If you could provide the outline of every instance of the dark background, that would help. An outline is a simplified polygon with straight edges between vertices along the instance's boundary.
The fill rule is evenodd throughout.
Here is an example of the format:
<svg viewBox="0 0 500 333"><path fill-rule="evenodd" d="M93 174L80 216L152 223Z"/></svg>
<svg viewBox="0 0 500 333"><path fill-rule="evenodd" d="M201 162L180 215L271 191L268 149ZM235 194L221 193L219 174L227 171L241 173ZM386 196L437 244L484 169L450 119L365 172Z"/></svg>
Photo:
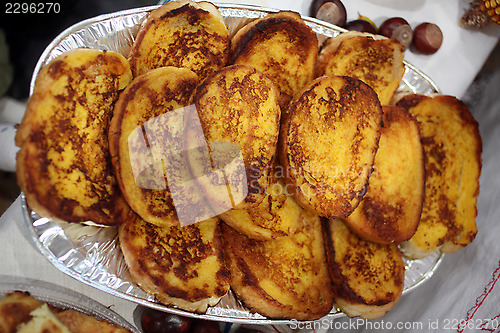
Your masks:
<svg viewBox="0 0 500 333"><path fill-rule="evenodd" d="M158 0L51 0L43 1L23 0L17 1L26 3L57 2L61 9L59 13L29 14L6 14L7 3L13 3L17 0L1 1L0 15L0 28L4 30L9 49L10 61L14 69L14 78L7 95L19 100L27 99L29 92L29 85L33 71L39 58L48 44L61 32L77 22L96 16L122 10L158 4Z"/></svg>

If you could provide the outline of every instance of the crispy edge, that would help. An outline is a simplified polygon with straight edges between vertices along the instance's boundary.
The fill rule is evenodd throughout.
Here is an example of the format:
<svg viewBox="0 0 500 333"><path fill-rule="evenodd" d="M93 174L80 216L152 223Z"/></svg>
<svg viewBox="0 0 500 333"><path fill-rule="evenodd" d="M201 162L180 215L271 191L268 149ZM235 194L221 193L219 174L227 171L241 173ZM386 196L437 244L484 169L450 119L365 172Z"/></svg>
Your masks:
<svg viewBox="0 0 500 333"><path fill-rule="evenodd" d="M138 72L138 62L137 60L140 55L139 48L149 30L153 28L157 21L162 19L170 12L177 11L181 13L184 11L192 10L195 12L200 11L204 11L220 20L222 25L223 25L227 28L219 11L212 3L204 1L198 2L187 0L183 0L179 1L173 1L167 2L160 7L150 13L150 15L143 22L140 27L139 31L133 44L128 58L134 77L146 73ZM230 41L229 32L227 32L227 47L222 51L223 55L223 59L220 59L221 64L217 67L223 68L227 63L230 47ZM208 70L207 72L203 71L198 72L195 74L206 77L217 70Z"/></svg>
<svg viewBox="0 0 500 333"><path fill-rule="evenodd" d="M188 311L199 313L204 313L208 307L217 304L220 300L229 290L229 273L224 263L224 258L222 246L221 225L220 221L217 222L214 238L217 243L216 250L217 261L222 265L216 274L216 277L221 285L216 292L219 293L208 298L198 299L185 299L171 295L172 292L178 292L177 288L173 286L165 286L162 282L158 281L148 273L148 267L144 264L144 260L153 259L148 257L143 257L143 253L137 253L134 247L130 245L136 235L129 229L133 229L135 224L141 224L150 229L160 228L143 221L142 222L138 216L137 220L131 220L119 226L118 231L118 235L123 255L133 280L145 291L152 294L162 303L168 305L175 306ZM143 237L148 234L137 235ZM140 258L135 258L138 254ZM149 245L154 246L154 243Z"/></svg>
<svg viewBox="0 0 500 333"><path fill-rule="evenodd" d="M328 220L324 220L324 239L330 276L333 284L335 297L334 302L345 314L351 317L355 317L359 316L365 319L374 319L383 316L394 307L401 297L404 288L405 268L402 256L396 244L378 244L363 240L352 234L341 219L332 219ZM399 287L399 291L395 294L386 294L386 298L381 298L374 301L368 301L361 295L356 292L350 285L352 278L343 274L341 265L335 261L335 246L333 243L334 223L338 224L345 229L348 234L366 247L374 246L379 247L389 247L399 253L399 261L395 263L396 271L394 276L395 282ZM361 265L358 268L360 274L356 276L361 279L365 276L360 272L368 267ZM351 248L356 250L356 247Z"/></svg>
<svg viewBox="0 0 500 333"><path fill-rule="evenodd" d="M314 320L319 319L328 314L333 306L333 294L331 290L332 287L328 273L321 289L326 292L327 298L322 300L328 304L321 310L317 309L313 312L304 309L298 310L292 305L285 305L268 294L263 288L259 286L260 281L251 268L245 261L244 257L251 254L248 249L253 248L252 244L258 245L261 241L252 240L233 229L228 225L223 225L223 231L224 253L227 267L230 269L231 279L231 286L237 294L240 301L251 310L271 318L284 319L309 320ZM326 253L322 251L323 257L319 260L324 260L326 265ZM322 235L319 235L319 241L323 242ZM312 217L313 213L305 213ZM240 248L235 251L234 246Z"/></svg>
<svg viewBox="0 0 500 333"><path fill-rule="evenodd" d="M299 73L306 77L301 79L301 75L293 78L287 76L291 73L287 72L285 77L279 75L279 69L284 65L273 59L269 59L270 68L256 68L262 71L267 75L277 84L284 95L284 100L289 99L307 84L314 79L317 60L317 56L319 51L319 44L317 36L309 26L305 24L301 17L298 13L291 11L281 11L277 13L272 13L262 18L254 20L237 31L232 38L229 57L228 64L242 63L246 63L246 59L253 54L253 49L262 42L266 41L276 33L281 32L290 34L296 38L290 44L298 43L295 48L297 54L303 62L305 73ZM294 80L299 85L297 89L293 89L294 84L289 83Z"/></svg>
<svg viewBox="0 0 500 333"><path fill-rule="evenodd" d="M482 164L482 139L479 130L479 125L477 121L471 113L467 106L462 101L455 97L447 95L436 94L431 97L418 94L409 94L401 98L396 105L405 108L412 114L412 108L417 107L420 102L435 99L439 102L451 105L456 108L460 119L468 126L472 126L473 135L477 144L475 148L476 154L474 157L478 164L479 171L478 180L481 174ZM477 225L474 230L463 236L459 234L450 239L442 239L436 248L422 248L416 245L411 239L402 243L402 248L405 255L412 259L419 259L427 256L438 250L444 253L453 253L458 251L472 242L475 238L477 234ZM475 211L475 216L477 216L477 198L479 194L479 182L473 199L476 200ZM426 155L424 146L424 156Z"/></svg>
<svg viewBox="0 0 500 333"><path fill-rule="evenodd" d="M37 115L37 110L36 105L43 101L46 94L49 94L49 90L53 81L48 71L57 71L58 66L57 62L64 61L69 55L70 57L84 53L98 57L102 57L107 53L117 57L120 62L127 61L124 57L115 52L83 48L78 48L66 52L55 58L48 64L42 68L36 79L34 91L29 101L25 114L21 123L18 127L15 138L15 143L20 149L16 156L16 176L19 186L26 196L26 200L32 209L42 216L48 217L56 221L65 221L69 219L62 218L45 204L38 200L38 195L30 195L34 190L32 185L29 180L40 168L27 168L25 161L32 159L33 155L39 154L29 142L33 132L33 120ZM113 221L107 216L96 211L92 212L88 210L89 214L86 218L78 217L78 222L87 222L91 221L101 225L112 226L116 226L132 216L133 214L120 192L117 184L113 198L115 202L114 208L116 217ZM117 88L121 90L125 88L131 80L132 75L129 67L120 77ZM114 66L112 70L118 70L119 66Z"/></svg>
<svg viewBox="0 0 500 333"><path fill-rule="evenodd" d="M291 192L302 207L311 212L330 218L334 217L339 218L343 218L352 213L365 193L368 185L368 180L371 167L369 168L367 177L362 190L357 193L357 199L352 206L346 203L340 203L337 208L333 211L317 208L318 203L311 202L302 196L300 186L301 184L300 179L306 180L304 176L294 176L290 170L297 167L291 161L291 155L289 149L290 145L289 134L291 124L296 113L301 112L297 108L295 103L306 93L310 90L314 89L314 86L321 84L322 80L334 77L342 79L350 83L354 82L365 90L367 95L371 95L380 114L379 129L382 125L382 108L374 90L362 81L357 79L344 76L323 76L314 80L299 93L295 97L290 103L287 111L283 113L281 123L280 134L278 142L278 151L277 155L280 163L286 170L284 179L286 184L290 185ZM372 166L375 158L375 153L378 148L378 144L380 136L380 129L374 150L373 156L369 164Z"/></svg>
<svg viewBox="0 0 500 333"><path fill-rule="evenodd" d="M401 212L407 218L414 218L409 225L405 225L403 230L400 229L401 224L396 216L399 210L403 208L405 203L400 201L394 206L389 203L379 200L378 194L371 196L370 185L368 185L367 192L357 209L349 216L344 220L350 229L360 237L366 240L379 243L398 243L410 239L416 231L420 220L420 215L422 211L425 183L425 172L423 152L423 148L420 141L420 133L417 122L415 119L408 111L401 107L383 105L384 117L384 125L382 128L382 137L385 132L391 133L393 131L387 127L393 123L400 124L405 123L406 132L413 130L412 134L417 134L415 143L419 146L420 156L417 160L420 160L421 180L421 188L414 191L420 193L416 199L417 203L417 209L413 211L414 215L408 217L408 211ZM376 169L377 161L377 157L376 155L374 166ZM373 172L369 181L373 181ZM388 161L381 161L382 164ZM413 179L416 176L412 174Z"/></svg>

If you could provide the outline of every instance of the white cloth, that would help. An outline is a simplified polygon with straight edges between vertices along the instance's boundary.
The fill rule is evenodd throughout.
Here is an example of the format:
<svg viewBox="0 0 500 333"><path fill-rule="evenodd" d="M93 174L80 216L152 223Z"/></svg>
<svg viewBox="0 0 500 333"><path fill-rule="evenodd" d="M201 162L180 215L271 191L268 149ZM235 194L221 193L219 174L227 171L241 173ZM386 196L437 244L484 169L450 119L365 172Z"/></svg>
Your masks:
<svg viewBox="0 0 500 333"><path fill-rule="evenodd" d="M389 331L406 332L500 332L500 264L500 204L500 178L497 174L500 158L500 105L497 98L492 101L474 100L473 111L479 122L484 144L483 162L477 219L479 233L475 241L465 249L455 254L447 255L431 279L402 298L393 310L382 319L371 321L345 318L332 321L319 321L313 324L298 324L290 327L303 332L322 332L326 331L359 332ZM500 29L486 33L466 31L455 25L468 1L443 0L438 2L430 1L416 1L350 0L345 2L350 18L355 18L358 11L379 23L383 18L396 15L406 17L412 24L425 20L440 24L445 36L444 47L433 56L419 56L407 53L408 60L421 69L435 81L444 93L462 97L498 39ZM110 307L133 324L135 304L115 297L70 278L55 268L34 248L25 230L19 199L0 218L0 245L3 255L0 264L0 274L28 277L59 284L84 294ZM14 145L11 125L0 139L0 169L12 170ZM307 15L310 1L282 1L268 0L267 6L295 10ZM500 72L497 71L489 86L484 89L494 89L496 95L500 84ZM461 322L466 324L462 330Z"/></svg>

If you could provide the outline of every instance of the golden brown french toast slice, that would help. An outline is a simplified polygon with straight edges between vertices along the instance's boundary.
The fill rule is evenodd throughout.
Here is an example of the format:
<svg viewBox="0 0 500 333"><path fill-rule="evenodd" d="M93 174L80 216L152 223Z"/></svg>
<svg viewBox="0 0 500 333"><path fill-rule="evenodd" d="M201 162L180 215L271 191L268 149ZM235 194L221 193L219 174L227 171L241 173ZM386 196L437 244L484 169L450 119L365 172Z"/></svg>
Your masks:
<svg viewBox="0 0 500 333"><path fill-rule="evenodd" d="M16 133L16 143L20 148L17 157L17 177L20 188L24 193L29 206L40 215L70 222L81 222L90 221L102 225L116 225L125 220L130 214L131 210L121 195L113 172L106 133L112 116L113 107L121 90L127 86L132 78L130 68L126 59L118 53L87 49L78 49L66 52L50 61L40 72L36 80L33 94L29 99L25 115Z"/></svg>
<svg viewBox="0 0 500 333"><path fill-rule="evenodd" d="M20 291L17 291L6 294L0 301L0 332L16 332L16 328L22 323L27 322L32 319L31 312L43 305L43 302L39 301L28 294Z"/></svg>
<svg viewBox="0 0 500 333"><path fill-rule="evenodd" d="M48 333L57 332L85 333L90 332L113 333L125 333L129 331L105 320L99 320L94 316L81 313L73 310L54 307L35 298L26 292L17 291L6 294L0 301L0 332L4 333L17 332L33 333L38 332Z"/></svg>
<svg viewBox="0 0 500 333"><path fill-rule="evenodd" d="M133 280L147 292L155 296L161 303L189 311L202 313L206 311L207 307L215 305L229 290L229 276L224 264L221 236L221 231L218 218L214 218L198 223L185 226L159 227L138 218L126 222L120 226L118 233L120 245Z"/></svg>
<svg viewBox="0 0 500 333"><path fill-rule="evenodd" d="M333 302L332 287L328 272L322 235L322 227L320 218L314 214L304 211L304 228L295 235L278 240L268 241L259 241L253 240L239 233L230 227L223 224L223 239L225 260L231 275L231 287L240 301L251 310L270 318L305 320L311 320L318 319L328 314L332 308Z"/></svg>
<svg viewBox="0 0 500 333"><path fill-rule="evenodd" d="M358 205L366 190L369 174L373 164L378 145L382 120L382 108L375 92L366 84L355 78L336 76L324 76L315 80L300 94L293 100L281 128L279 156L281 164L286 169L286 181L299 203L304 207L324 217L347 217Z"/></svg>
<svg viewBox="0 0 500 333"><path fill-rule="evenodd" d="M171 66L191 69L202 79L211 73L225 66L228 59L230 40L229 33L222 17L217 8L209 2L198 2L187 0L170 1L150 13L140 28L129 55L129 59L134 77L138 76L158 67Z"/></svg>
<svg viewBox="0 0 500 333"><path fill-rule="evenodd" d="M369 181L367 191L361 202L351 215L345 218L345 222L352 231L365 240L382 243L398 243L410 239L415 233L419 223L423 204L425 177L423 151L417 122L404 108L393 106L383 106L383 124L378 148Z"/></svg>
<svg viewBox="0 0 500 333"><path fill-rule="evenodd" d="M318 57L317 68L317 75L345 75L357 78L363 81L372 87L377 93L382 105L389 105L403 77L405 70L404 61L404 53L402 45L396 40L370 34L350 31L328 39L322 46Z"/></svg>
<svg viewBox="0 0 500 333"><path fill-rule="evenodd" d="M86 314L69 309L64 310L55 312L56 318L64 325L68 328L71 333L86 333L90 332L109 333L131 333L126 329L118 326L112 323L105 320L98 320L95 316Z"/></svg>
<svg viewBox="0 0 500 333"><path fill-rule="evenodd" d="M10 332L27 333L72 333L67 327L60 322L54 314L50 310L48 304L44 304L31 312L32 319L25 323L20 324L15 331Z"/></svg>
<svg viewBox="0 0 500 333"><path fill-rule="evenodd" d="M199 83L199 77L190 69L168 66L153 70L134 79L128 87L121 94L114 108L114 112L109 131L110 152L113 158L113 163L120 187L127 201L135 212L145 220L159 226L181 225L176 209L193 203L191 194L184 195L179 202L174 203L173 191L182 192L183 188L170 188L174 185L180 187L185 182L177 177L169 177L171 168L188 172L188 165L184 163L180 153L184 148L184 118L186 114L182 108L190 104L192 94Z"/></svg>
<svg viewBox="0 0 500 333"><path fill-rule="evenodd" d="M373 319L383 316L395 306L403 292L404 284L404 272L405 268L401 253L397 244L381 244L363 240L349 230L342 219L330 219L325 225L325 244L329 271L334 287L334 304L347 315L351 317L359 316L366 319Z"/></svg>
<svg viewBox="0 0 500 333"><path fill-rule="evenodd" d="M231 209L219 215L219 218L229 225L234 229L252 239L263 240L269 240L278 239L292 235L301 230L303 226L303 210L285 186L281 179L276 179L271 181L257 207L246 209Z"/></svg>
<svg viewBox="0 0 500 333"><path fill-rule="evenodd" d="M409 113L415 117L419 125L424 153L426 178L423 208L419 225L415 235L408 241L402 244L403 253L411 258L421 258L439 249L444 253L456 252L473 241L477 233L475 218L477 214L477 197L479 193L479 180L482 163L481 157L482 151L482 142L477 122L465 104L454 96L442 95L431 97L416 95L408 95L399 100L398 105L408 108Z"/></svg>
<svg viewBox="0 0 500 333"><path fill-rule="evenodd" d="M280 11L252 21L239 30L232 38L229 64L243 64L251 66L264 73L275 82L283 93L293 96L297 93L314 78L314 73L319 49L317 36L308 25L304 22L299 14L291 11Z"/></svg>
<svg viewBox="0 0 500 333"><path fill-rule="evenodd" d="M280 104L280 94L274 83L262 73L254 68L244 65L234 65L226 67L210 76L197 88L192 101L196 107L205 138L211 148L210 153L214 167L219 161L230 160L226 155L231 155L232 151L221 149L216 150L215 144L227 143L241 153L244 164L243 170L236 168L226 174L228 180L219 184L202 184L206 189L208 200L217 207L219 197L215 191L218 187L225 191L229 183L234 191L242 187L249 193L243 200L235 200L233 208L253 207L262 201L275 163L275 157L279 131L281 113ZM196 178L200 178L203 170L203 165L197 165L197 159L190 159L190 168ZM223 168L222 164L216 168Z"/></svg>

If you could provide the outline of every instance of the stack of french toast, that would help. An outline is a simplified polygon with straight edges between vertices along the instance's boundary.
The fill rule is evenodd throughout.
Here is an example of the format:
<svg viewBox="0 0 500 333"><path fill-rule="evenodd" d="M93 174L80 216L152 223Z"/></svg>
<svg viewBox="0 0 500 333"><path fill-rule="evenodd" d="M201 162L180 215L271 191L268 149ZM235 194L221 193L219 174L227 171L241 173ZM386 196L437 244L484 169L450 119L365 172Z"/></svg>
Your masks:
<svg viewBox="0 0 500 333"><path fill-rule="evenodd" d="M403 258L420 259L437 252L454 253L471 243L475 236L482 144L477 123L462 100L446 95L426 96L411 93L395 98L405 71L403 47L397 41L365 33L346 32L322 42L297 12L281 11L253 20L231 35L218 9L209 2L171 1L150 12L142 24L128 56L109 51L81 49L66 52L51 61L40 72L17 136L17 178L29 206L39 214L58 220L118 227L119 243L133 280L161 303L201 314L231 291L246 308L269 318L316 320L337 309L352 317L375 318L385 315L400 299L404 286L405 267Z"/></svg>

